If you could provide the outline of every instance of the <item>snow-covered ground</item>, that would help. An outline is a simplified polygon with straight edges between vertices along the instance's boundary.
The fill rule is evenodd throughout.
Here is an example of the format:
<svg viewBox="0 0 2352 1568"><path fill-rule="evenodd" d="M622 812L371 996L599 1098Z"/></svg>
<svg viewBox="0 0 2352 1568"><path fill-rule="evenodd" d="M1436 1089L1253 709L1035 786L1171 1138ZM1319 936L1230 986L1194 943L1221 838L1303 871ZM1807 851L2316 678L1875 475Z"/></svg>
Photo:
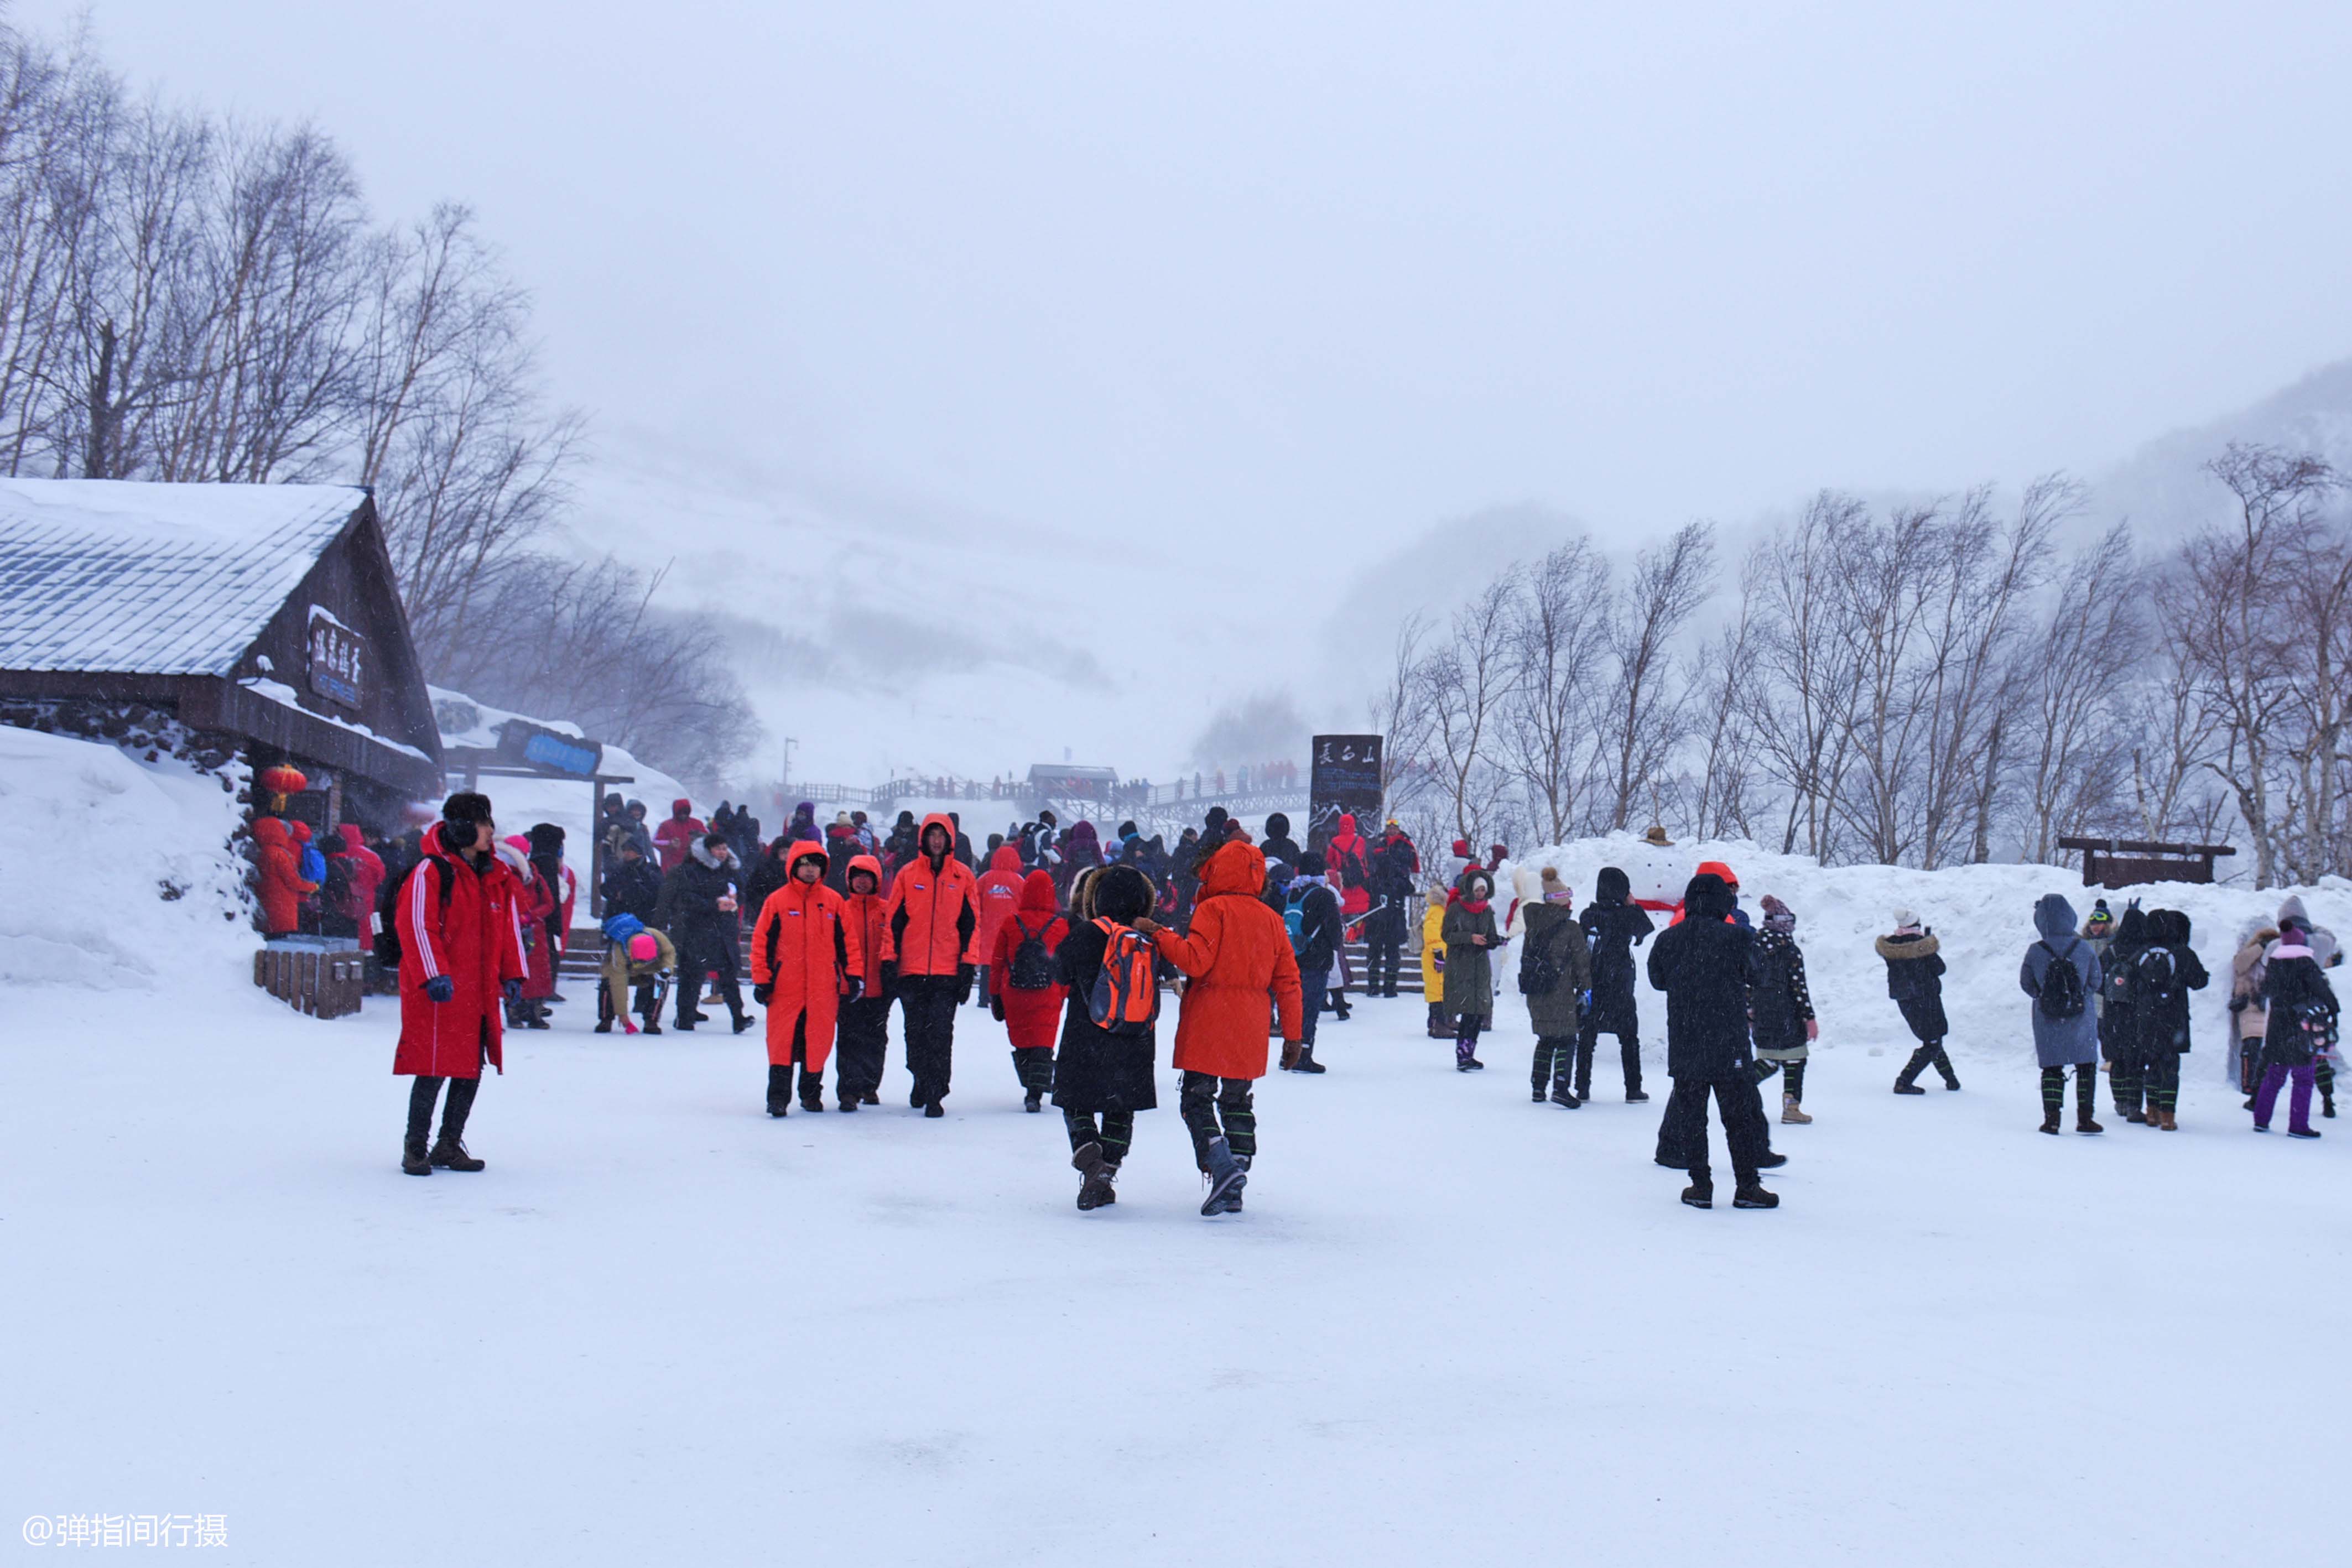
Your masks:
<svg viewBox="0 0 2352 1568"><path fill-rule="evenodd" d="M1777 1128L1779 1212L1687 1211L1649 1155L1661 1103L1622 1105L1605 1047L1599 1100L1578 1113L1528 1103L1525 1029L1508 1002L1484 1074L1457 1075L1412 1001L1373 1002L1324 1032L1327 1077L1273 1076L1259 1092L1264 1149L1245 1217L1203 1221L1168 1076L1109 1211L1080 1215L1058 1118L1022 1115L1000 1031L967 1009L947 1119L908 1112L895 1028L884 1109L765 1117L759 1036L594 1037L583 988L483 1092L468 1138L488 1171L409 1179L395 1167L406 1081L392 1078L393 1009L326 1024L299 1018L222 968L172 996L38 985L14 990L0 1100L0 1229L14 1261L0 1491L15 1513L221 1513L233 1563L2192 1563L2326 1561L2341 1531L2327 1484L2343 1436L2338 1383L2315 1358L2347 1295L2344 1202L2352 1141L2252 1136L2232 1094L2200 1071L2184 1086L2180 1132L2041 1137L2033 1072L1977 1018L1957 1031L1964 1092L1899 1101L1886 1092L1900 1028L1885 998L1832 1004L1807 1092L1816 1125Z"/></svg>

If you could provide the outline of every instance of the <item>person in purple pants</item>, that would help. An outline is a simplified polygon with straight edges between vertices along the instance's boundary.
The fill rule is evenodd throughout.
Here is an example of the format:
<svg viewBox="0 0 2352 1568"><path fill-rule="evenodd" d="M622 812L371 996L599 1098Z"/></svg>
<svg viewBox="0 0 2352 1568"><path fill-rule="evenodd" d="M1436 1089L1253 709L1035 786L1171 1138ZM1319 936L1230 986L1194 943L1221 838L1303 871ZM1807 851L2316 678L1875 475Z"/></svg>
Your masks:
<svg viewBox="0 0 2352 1568"><path fill-rule="evenodd" d="M2263 1071L2253 1102L2253 1124L2256 1131L2268 1131L2281 1087L2292 1079L2289 1136L2318 1138L2308 1119L2317 1061L2331 1044L2338 1005L2310 946L2310 927L2289 921L2282 923L2281 936L2267 956L2263 992L2270 1006L2263 1054Z"/></svg>

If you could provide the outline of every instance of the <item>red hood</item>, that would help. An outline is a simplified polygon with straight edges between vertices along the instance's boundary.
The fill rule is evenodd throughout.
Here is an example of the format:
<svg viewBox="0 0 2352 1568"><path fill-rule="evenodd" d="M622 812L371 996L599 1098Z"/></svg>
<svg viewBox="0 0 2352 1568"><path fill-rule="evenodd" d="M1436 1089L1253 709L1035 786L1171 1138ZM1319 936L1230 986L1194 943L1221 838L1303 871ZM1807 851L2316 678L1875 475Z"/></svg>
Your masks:
<svg viewBox="0 0 2352 1568"><path fill-rule="evenodd" d="M1357 838L1357 820L1352 813L1342 813L1338 820L1338 828L1332 841L1336 843L1353 843Z"/></svg>
<svg viewBox="0 0 2352 1568"><path fill-rule="evenodd" d="M1019 912L1030 914L1054 912L1058 907L1053 877L1045 870L1032 871L1023 882L1017 905Z"/></svg>
<svg viewBox="0 0 2352 1568"><path fill-rule="evenodd" d="M291 842L284 821L275 817L265 816L257 820L251 831L255 840L266 845L285 846Z"/></svg>
<svg viewBox="0 0 2352 1568"><path fill-rule="evenodd" d="M358 824L346 821L339 825L339 833L348 852L356 852L364 849L363 834Z"/></svg>
<svg viewBox="0 0 2352 1568"><path fill-rule="evenodd" d="M1246 841L1235 840L1222 846L1210 856L1201 869L1201 896L1238 894L1254 896L1262 890L1266 877L1264 853Z"/></svg>
<svg viewBox="0 0 2352 1568"><path fill-rule="evenodd" d="M307 844L311 840L311 831L307 822L296 820L290 823L290 831L295 841Z"/></svg>
<svg viewBox="0 0 2352 1568"><path fill-rule="evenodd" d="M1001 873L1016 876L1021 874L1021 862L1018 850L1008 844L999 848L991 858L989 869L992 873ZM1022 907L1029 907L1024 904Z"/></svg>
<svg viewBox="0 0 2352 1568"><path fill-rule="evenodd" d="M1736 890L1738 885L1738 879L1727 864L1718 861L1710 861L1699 863L1695 873L1700 875L1711 874L1721 878L1727 885Z"/></svg>

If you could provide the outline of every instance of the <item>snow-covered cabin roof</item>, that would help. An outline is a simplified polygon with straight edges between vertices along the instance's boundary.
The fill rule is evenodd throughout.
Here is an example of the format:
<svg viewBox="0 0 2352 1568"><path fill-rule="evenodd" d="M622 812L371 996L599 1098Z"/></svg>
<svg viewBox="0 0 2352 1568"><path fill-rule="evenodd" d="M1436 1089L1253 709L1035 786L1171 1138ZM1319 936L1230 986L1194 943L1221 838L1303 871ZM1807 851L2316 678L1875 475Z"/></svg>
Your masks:
<svg viewBox="0 0 2352 1568"><path fill-rule="evenodd" d="M0 669L214 675L227 674L352 518L366 493L352 486L159 483L91 480L0 479Z"/></svg>

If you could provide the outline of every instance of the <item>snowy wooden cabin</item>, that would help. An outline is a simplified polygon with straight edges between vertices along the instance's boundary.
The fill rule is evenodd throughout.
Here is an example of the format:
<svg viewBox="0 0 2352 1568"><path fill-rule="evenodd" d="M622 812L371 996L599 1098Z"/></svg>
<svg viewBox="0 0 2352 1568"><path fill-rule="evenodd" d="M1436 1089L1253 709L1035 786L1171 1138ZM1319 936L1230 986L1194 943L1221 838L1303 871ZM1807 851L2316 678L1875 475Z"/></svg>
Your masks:
<svg viewBox="0 0 2352 1568"><path fill-rule="evenodd" d="M306 817L320 822L349 817L387 830L407 800L438 799L441 784L439 733L372 498L355 487L0 479L0 722L115 738L143 732L208 761L240 753L257 768L288 761L310 777Z"/></svg>

